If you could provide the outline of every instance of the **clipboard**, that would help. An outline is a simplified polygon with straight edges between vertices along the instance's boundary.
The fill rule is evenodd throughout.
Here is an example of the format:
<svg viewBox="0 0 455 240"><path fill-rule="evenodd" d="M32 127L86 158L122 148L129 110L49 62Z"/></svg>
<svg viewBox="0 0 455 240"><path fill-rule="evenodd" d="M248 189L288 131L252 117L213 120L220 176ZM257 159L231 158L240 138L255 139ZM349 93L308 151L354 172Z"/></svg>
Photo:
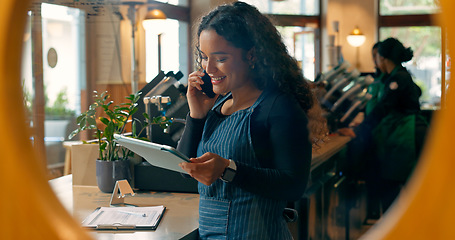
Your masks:
<svg viewBox="0 0 455 240"><path fill-rule="evenodd" d="M161 220L166 209L164 206L156 206L152 207L101 207L94 210L82 223L82 227L98 230L156 230Z"/></svg>
<svg viewBox="0 0 455 240"><path fill-rule="evenodd" d="M114 140L121 145L129 149L144 158L148 162L152 165L158 167L182 173L187 174L184 170L177 165L182 162L189 162L189 158L185 155L181 153L171 146L163 145L155 143L123 136L119 134L114 134Z"/></svg>

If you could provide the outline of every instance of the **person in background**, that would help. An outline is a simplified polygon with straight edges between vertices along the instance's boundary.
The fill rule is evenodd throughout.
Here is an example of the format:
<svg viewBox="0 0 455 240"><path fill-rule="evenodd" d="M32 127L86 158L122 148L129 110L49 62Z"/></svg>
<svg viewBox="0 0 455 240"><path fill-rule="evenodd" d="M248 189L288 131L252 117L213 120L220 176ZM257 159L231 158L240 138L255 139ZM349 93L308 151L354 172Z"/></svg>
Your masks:
<svg viewBox="0 0 455 240"><path fill-rule="evenodd" d="M382 81L384 85L379 94L377 103L367 115L362 123L354 129L340 129L339 133L353 137L353 141L364 142L371 151L364 161L368 161L369 169L375 169L370 172L370 177L377 186L375 188L381 200L383 213L388 209L395 199L416 165L423 142L423 132L425 128L425 120L420 114L420 107L419 98L421 94L421 90L414 82L411 75L401 63L412 60L413 54L412 48L406 48L397 38L388 38L379 44L376 59L378 66L386 75Z"/></svg>
<svg viewBox="0 0 455 240"><path fill-rule="evenodd" d="M370 166L368 161L361 170L364 173L362 177L365 181L367 194L367 210L364 224L373 224L381 215L381 206L379 192L377 188L378 184L378 178L375 176L376 166ZM374 63L374 67L376 71L374 75L374 82L368 86L367 93L371 95L371 99L366 103L364 115L369 115L376 105L384 92L384 85L383 81L386 77L386 73L379 66L377 59L379 44L382 42L376 42L371 49L371 53ZM371 143L362 142L360 146L354 147L355 151L359 151L359 149L363 149L363 154L350 154L361 158L363 159L358 159L354 162L360 162L369 157L369 154L374 153L371 149ZM364 145L370 146L368 148ZM354 144L357 141L353 141Z"/></svg>
<svg viewBox="0 0 455 240"><path fill-rule="evenodd" d="M372 96L370 100L367 103L365 107L365 114L367 115L372 111L374 107L377 103L380 98L380 96L384 87L382 80L385 79L386 73L382 71L381 70L377 61L378 50L380 42L378 42L373 45L372 50L372 56L376 72L375 71L374 78L374 82L368 86L367 92Z"/></svg>
<svg viewBox="0 0 455 240"><path fill-rule="evenodd" d="M366 185L367 195L367 212L364 224L371 224L375 221L380 218L380 214L381 212L379 191L377 190L378 182L377 184L378 179L375 175L376 170L374 165L370 166L367 161L365 164L365 172L364 177ZM368 86L367 93L371 95L371 99L367 103L365 107L365 115L369 115L376 105L381 97L384 91L384 85L383 80L386 79L386 73L382 71L379 66L377 58L380 42L378 42L373 45L372 50L372 57L376 71L374 77L374 82ZM363 158L365 158L369 153L374 152L367 148L364 148L365 152Z"/></svg>
<svg viewBox="0 0 455 240"><path fill-rule="evenodd" d="M199 182L198 189L200 195L199 216L199 232L201 239L292 239L283 214L287 202L300 199L305 190L309 174L312 151L312 141L318 137L325 127L308 129L309 121L322 124L320 112L314 109L319 107L295 59L289 55L277 30L268 19L254 7L242 2L236 2L229 5L221 5L203 17L197 31L197 61L202 69L189 74L187 96L190 110L184 131L176 149L190 157L190 162L179 164L185 171ZM204 83L201 79L204 75L203 68L211 78L216 98L210 98L201 91Z"/></svg>

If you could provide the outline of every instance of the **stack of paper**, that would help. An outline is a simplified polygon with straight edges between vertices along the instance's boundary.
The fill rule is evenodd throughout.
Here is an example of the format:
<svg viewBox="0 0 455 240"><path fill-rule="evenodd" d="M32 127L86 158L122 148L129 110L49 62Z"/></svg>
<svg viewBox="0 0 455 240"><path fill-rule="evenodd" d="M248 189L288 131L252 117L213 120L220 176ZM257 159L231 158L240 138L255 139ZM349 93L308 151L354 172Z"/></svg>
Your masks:
<svg viewBox="0 0 455 240"><path fill-rule="evenodd" d="M132 229L148 229L155 230L157 227L165 210L165 206L155 206L153 207L104 207L98 208L85 219L82 224L85 227L103 230Z"/></svg>

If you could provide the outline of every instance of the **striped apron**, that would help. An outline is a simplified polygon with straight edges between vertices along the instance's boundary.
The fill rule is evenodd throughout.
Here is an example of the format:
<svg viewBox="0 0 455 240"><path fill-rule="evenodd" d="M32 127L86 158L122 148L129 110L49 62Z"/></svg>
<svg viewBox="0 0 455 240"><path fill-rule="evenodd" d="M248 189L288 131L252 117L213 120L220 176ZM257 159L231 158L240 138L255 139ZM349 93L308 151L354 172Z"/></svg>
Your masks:
<svg viewBox="0 0 455 240"><path fill-rule="evenodd" d="M199 231L201 239L256 239L260 240L271 239L292 239L282 212L286 205L286 201L273 200L256 195L230 183L218 179L212 185L208 186L199 183L198 190L200 194L199 215ZM229 116L222 116L214 111L210 111L204 128L202 139L198 147L197 155L200 156L207 152L215 153L226 159L231 159L236 162L245 164L251 167L259 168L260 164L256 158L252 144L250 132L250 119L254 110L264 98L266 94L265 90L250 108L238 111ZM214 110L226 100L228 96L211 108Z"/></svg>

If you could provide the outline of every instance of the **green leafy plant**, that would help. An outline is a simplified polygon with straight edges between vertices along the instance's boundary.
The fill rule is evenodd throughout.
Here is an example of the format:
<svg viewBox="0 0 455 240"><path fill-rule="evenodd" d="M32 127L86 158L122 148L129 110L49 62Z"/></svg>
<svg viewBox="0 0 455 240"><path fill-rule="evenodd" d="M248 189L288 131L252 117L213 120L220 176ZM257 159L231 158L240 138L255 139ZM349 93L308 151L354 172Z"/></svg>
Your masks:
<svg viewBox="0 0 455 240"><path fill-rule="evenodd" d="M70 117L75 116L75 111L68 108L67 106L69 105L69 101L67 97L67 92L66 87L58 92L56 98L52 106L49 105L49 100L46 94L45 99L45 103L46 101L45 109L45 113L47 118L53 118L57 119L66 118Z"/></svg>
<svg viewBox="0 0 455 240"><path fill-rule="evenodd" d="M110 95L106 92L100 94L96 91L94 91L94 103L90 105L88 110L80 114L77 118L76 122L78 126L69 136L70 139L85 130L92 129L96 130L94 136L97 140L99 148L99 160L112 161L126 159L135 154L126 148L119 148L118 144L114 140L114 134L124 134L127 123L132 122L131 128L132 130L131 137L138 138L147 126L157 124L164 128L170 127L171 119L164 116L159 116L152 118L146 113L141 114L145 117L145 122L142 122L137 119L132 119L133 114L138 111L137 102L140 98L141 92L137 92L126 97L128 102L115 105L114 102L109 99ZM97 110L101 110L105 115L97 117ZM121 149L123 155L118 155ZM97 118L100 122L100 124L97 123ZM97 127L100 125L104 127ZM144 140L148 139L142 138Z"/></svg>
<svg viewBox="0 0 455 240"><path fill-rule="evenodd" d="M69 103L67 91L65 87L58 92L53 104L51 106L49 99L49 94L44 94L44 100L45 104L44 108L46 120L57 119L66 119L71 118L75 116L75 111L68 107ZM25 84L25 78L22 82L23 96L23 100L27 115L29 119L32 119L32 115L34 106L34 98L32 93ZM47 87L48 86L44 85L44 92L47 93Z"/></svg>

